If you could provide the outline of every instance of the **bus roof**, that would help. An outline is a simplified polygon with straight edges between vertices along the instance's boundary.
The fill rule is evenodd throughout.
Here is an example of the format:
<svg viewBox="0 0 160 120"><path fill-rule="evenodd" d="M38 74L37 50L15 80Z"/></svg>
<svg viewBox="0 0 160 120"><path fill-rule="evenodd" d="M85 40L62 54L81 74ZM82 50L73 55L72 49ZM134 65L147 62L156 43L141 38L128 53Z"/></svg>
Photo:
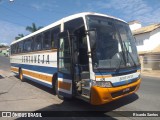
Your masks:
<svg viewBox="0 0 160 120"><path fill-rule="evenodd" d="M79 13L72 15L71 15L67 17L65 17L61 19L60 20L53 23L39 30L37 30L37 31L25 36L24 37L19 39L12 42L11 45L20 41L22 41L33 36L38 34L44 31L52 28L56 26L61 24L62 22L66 22L73 19L80 17L83 17L87 15L91 15L102 16L115 19L121 21L125 22L126 23L124 20L111 16L104 14L97 13L91 12L82 12L84 13Z"/></svg>

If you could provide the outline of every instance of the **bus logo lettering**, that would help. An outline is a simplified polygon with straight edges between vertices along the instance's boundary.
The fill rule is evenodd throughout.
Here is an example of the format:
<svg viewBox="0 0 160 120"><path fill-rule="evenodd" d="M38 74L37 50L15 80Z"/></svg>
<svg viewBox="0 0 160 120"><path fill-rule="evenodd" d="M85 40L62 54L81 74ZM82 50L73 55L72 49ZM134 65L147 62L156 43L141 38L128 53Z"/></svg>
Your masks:
<svg viewBox="0 0 160 120"><path fill-rule="evenodd" d="M37 63L38 63L41 64L39 63L45 64L43 63L50 64L49 55L44 56L46 55L35 55L33 56L22 56L22 63L34 63L32 62Z"/></svg>

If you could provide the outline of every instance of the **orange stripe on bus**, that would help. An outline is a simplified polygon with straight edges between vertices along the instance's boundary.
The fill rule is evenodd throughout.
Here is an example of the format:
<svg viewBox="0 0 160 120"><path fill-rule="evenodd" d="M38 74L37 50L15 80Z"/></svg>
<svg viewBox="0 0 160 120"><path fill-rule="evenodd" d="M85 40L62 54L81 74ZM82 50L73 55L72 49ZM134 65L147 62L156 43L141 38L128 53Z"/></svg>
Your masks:
<svg viewBox="0 0 160 120"><path fill-rule="evenodd" d="M18 72L18 68L15 68L11 67L11 71Z"/></svg>
<svg viewBox="0 0 160 120"><path fill-rule="evenodd" d="M58 81L58 87L62 89L70 91L71 87L71 83L64 82L62 81Z"/></svg>
<svg viewBox="0 0 160 120"><path fill-rule="evenodd" d="M52 76L49 76L37 73L29 72L31 71L21 70L24 72L22 73L30 76L33 77L40 79L41 79L48 82L52 82Z"/></svg>

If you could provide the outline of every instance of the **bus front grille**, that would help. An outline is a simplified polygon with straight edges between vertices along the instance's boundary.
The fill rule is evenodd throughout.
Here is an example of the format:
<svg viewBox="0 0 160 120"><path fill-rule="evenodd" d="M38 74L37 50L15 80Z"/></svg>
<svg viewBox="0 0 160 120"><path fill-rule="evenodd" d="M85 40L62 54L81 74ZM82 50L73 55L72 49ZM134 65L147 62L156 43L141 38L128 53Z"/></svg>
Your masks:
<svg viewBox="0 0 160 120"><path fill-rule="evenodd" d="M130 87L127 91L127 89L124 89L120 91L111 93L112 98L118 97L119 96L124 95L128 93L133 92L136 88L136 86L132 86L134 87Z"/></svg>

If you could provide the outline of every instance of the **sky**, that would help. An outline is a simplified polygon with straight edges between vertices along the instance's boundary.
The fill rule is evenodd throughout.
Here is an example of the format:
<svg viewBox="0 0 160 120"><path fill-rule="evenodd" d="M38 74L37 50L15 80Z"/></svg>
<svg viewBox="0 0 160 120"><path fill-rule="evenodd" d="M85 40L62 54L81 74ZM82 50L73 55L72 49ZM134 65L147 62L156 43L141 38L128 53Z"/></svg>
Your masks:
<svg viewBox="0 0 160 120"><path fill-rule="evenodd" d="M5 43L10 44L15 38L18 34L22 34L26 35L30 33L25 30L26 26L30 26L33 22L38 26L45 26L50 24L64 17L74 14L82 12L96 12L105 14L117 17L122 19L128 22L133 20L137 20L141 22L142 26L145 26L156 23L160 23L160 0L14 0L14 2L9 2L9 0L0 0L0 43Z"/></svg>

